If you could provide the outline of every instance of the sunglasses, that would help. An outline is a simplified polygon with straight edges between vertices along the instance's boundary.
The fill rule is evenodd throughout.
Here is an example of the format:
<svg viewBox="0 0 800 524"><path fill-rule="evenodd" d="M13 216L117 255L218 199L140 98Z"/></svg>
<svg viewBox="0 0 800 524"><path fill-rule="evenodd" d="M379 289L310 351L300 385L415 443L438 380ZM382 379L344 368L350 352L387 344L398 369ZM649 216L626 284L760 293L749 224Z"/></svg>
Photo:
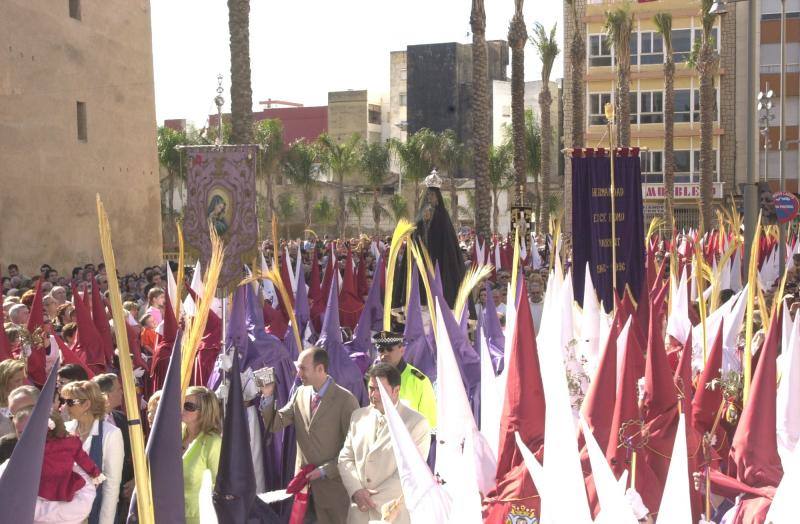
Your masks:
<svg viewBox="0 0 800 524"><path fill-rule="evenodd" d="M189 412L195 412L199 410L199 406L196 404L192 402L185 402L183 405L183 410Z"/></svg>
<svg viewBox="0 0 800 524"><path fill-rule="evenodd" d="M76 405L82 404L85 400L86 399L68 399L61 397L59 397L59 404L62 405L66 404L68 406L72 407Z"/></svg>

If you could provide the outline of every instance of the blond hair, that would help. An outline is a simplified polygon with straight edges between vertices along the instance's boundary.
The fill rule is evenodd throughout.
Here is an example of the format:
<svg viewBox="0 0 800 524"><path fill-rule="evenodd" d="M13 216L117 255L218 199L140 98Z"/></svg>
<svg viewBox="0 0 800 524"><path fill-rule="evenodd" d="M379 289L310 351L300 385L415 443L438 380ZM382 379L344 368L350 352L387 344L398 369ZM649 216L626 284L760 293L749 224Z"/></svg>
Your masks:
<svg viewBox="0 0 800 524"><path fill-rule="evenodd" d="M88 400L91 405L90 411L96 420L102 420L108 412L108 403L105 395L96 383L89 381L75 381L64 385L61 391L62 396L79 400Z"/></svg>
<svg viewBox="0 0 800 524"><path fill-rule="evenodd" d="M147 413L148 421L151 427L153 423L157 408L162 395L162 390L157 390L152 394L147 403Z"/></svg>
<svg viewBox="0 0 800 524"><path fill-rule="evenodd" d="M7 406L9 391L9 383L13 376L20 372L25 370L25 364L22 360L8 359L0 362L0 406L4 407Z"/></svg>
<svg viewBox="0 0 800 524"><path fill-rule="evenodd" d="M186 397L195 396L198 398L199 416L199 433L217 434L221 434L221 423L219 402L215 394L207 388L202 386L193 386L186 389Z"/></svg>

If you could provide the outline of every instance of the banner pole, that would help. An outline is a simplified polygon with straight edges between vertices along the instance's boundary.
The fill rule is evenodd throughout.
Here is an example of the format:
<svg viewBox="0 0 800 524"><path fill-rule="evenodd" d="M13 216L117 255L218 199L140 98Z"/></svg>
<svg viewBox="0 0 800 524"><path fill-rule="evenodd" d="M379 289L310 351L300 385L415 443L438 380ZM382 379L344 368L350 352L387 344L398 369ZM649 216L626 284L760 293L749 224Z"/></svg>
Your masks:
<svg viewBox="0 0 800 524"><path fill-rule="evenodd" d="M611 239L612 261L612 292L615 304L616 302L617 278L616 243L616 223L615 200L615 156L613 135L614 113L614 106L610 103L606 103L604 109L608 127L610 167L610 186L611 220Z"/></svg>

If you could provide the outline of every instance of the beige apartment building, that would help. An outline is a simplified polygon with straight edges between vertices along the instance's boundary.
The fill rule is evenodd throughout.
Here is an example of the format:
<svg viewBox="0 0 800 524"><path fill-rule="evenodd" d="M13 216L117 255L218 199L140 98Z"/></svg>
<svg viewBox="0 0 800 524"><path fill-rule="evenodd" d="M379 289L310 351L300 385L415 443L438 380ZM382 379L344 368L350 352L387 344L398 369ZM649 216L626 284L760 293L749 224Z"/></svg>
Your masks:
<svg viewBox="0 0 800 524"><path fill-rule="evenodd" d="M626 50L631 56L630 90L631 94L631 144L622 144L647 149L641 153L645 210L645 221L664 214L664 182L663 177L664 155L664 45L653 21L654 15L660 12L672 13L673 20L672 40L675 65L674 157L675 161L675 213L678 226L697 224L700 174L700 129L699 74L686 63L694 45L701 36L700 3L695 0L659 0L645 3L629 3L634 18L630 49ZM584 119L586 143L574 145L584 147L608 147L603 109L606 102L613 102L616 77L615 63L618 50L614 49L605 33L604 26L607 11L621 6L624 2L609 0L576 0L583 25L586 47L585 80L582 86L586 112ZM713 131L713 147L716 159L714 189L714 198L716 202L740 192L736 184L744 181L744 172L736 174L737 149L735 127L737 101L736 68L736 34L737 20L735 16L724 16L716 18L713 35L720 57L720 67L714 80L717 107ZM573 145L571 125L572 119L570 44L575 29L570 7L565 2L564 15L565 19L564 142L568 147ZM571 200L570 163L567 159L565 191L567 201Z"/></svg>
<svg viewBox="0 0 800 524"><path fill-rule="evenodd" d="M6 0L0 18L0 154L0 207L1 211L0 246L3 266L15 261L26 274L36 274L41 263L48 263L66 274L74 265L101 262L95 195L100 194L110 217L117 264L120 272L140 271L143 267L161 262L161 224L149 0L62 1L44 0Z"/></svg>

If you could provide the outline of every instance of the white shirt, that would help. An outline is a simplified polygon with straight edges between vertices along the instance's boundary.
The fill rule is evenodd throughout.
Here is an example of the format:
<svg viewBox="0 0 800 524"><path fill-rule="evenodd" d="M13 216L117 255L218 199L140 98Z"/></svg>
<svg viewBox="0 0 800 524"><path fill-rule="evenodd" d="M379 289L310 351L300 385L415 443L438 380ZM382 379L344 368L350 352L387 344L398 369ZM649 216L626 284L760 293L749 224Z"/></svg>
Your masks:
<svg viewBox="0 0 800 524"><path fill-rule="evenodd" d="M101 469L106 478L102 485L102 499L99 522L101 524L114 524L118 502L124 456L124 447L122 434L120 429L113 425L103 421L103 463ZM90 435L83 443L83 448L86 453L90 453L92 437L99 434L99 423L95 419ZM73 420L65 424L67 430L71 433L75 433L77 428L77 421Z"/></svg>
<svg viewBox="0 0 800 524"><path fill-rule="evenodd" d="M531 314L536 334L540 329L541 320L542 316L543 308L543 302L530 302L529 300Z"/></svg>

